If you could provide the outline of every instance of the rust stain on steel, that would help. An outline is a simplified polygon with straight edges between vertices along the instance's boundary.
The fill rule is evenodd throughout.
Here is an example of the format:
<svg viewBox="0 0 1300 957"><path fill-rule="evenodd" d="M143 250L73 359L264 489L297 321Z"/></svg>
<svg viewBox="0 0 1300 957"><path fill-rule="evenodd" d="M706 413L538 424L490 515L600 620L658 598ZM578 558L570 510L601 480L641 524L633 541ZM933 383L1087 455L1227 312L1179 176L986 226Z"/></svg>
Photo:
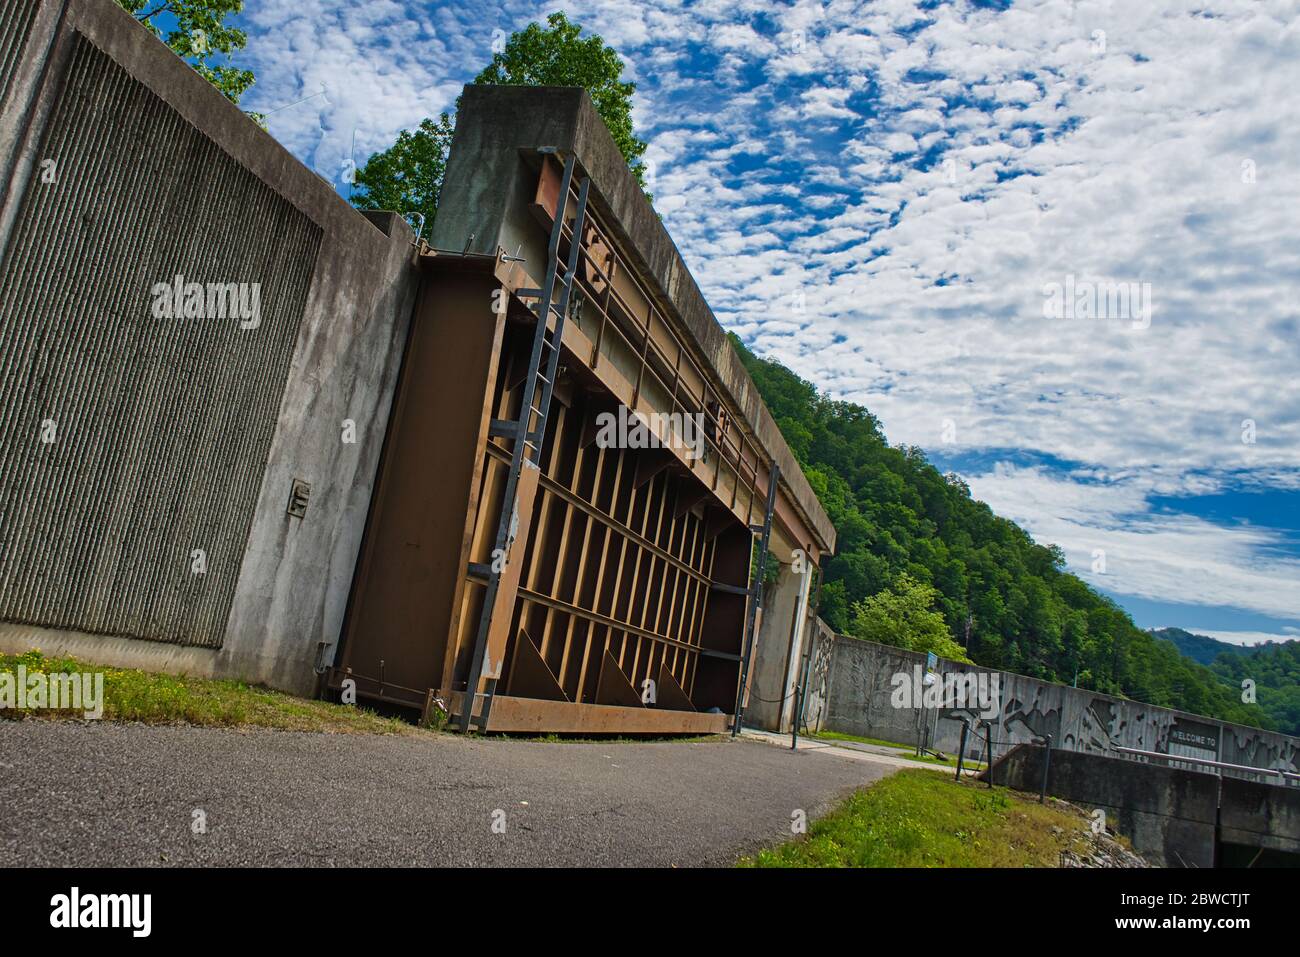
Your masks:
<svg viewBox="0 0 1300 957"><path fill-rule="evenodd" d="M467 515L474 511L481 469L480 450L486 434L485 405L495 376L504 322L487 307L494 282L490 275L453 274L422 287L400 376L345 628L344 664L363 674L379 675L379 660L397 681L413 688L444 687L444 653L448 624L465 588L462 573L469 558L464 538Z"/></svg>

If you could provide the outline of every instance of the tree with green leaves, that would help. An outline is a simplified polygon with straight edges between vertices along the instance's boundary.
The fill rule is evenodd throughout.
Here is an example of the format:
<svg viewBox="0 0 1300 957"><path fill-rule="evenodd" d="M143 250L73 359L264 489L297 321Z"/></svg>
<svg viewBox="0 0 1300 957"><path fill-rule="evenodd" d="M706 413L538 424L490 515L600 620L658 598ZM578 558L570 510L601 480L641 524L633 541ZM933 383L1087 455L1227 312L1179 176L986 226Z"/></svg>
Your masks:
<svg viewBox="0 0 1300 957"><path fill-rule="evenodd" d="M217 62L219 58L227 58L235 51L243 49L247 41L244 31L226 24L226 17L242 12L244 0L116 0L121 6L188 63L232 102L237 104L242 96L255 82L254 72ZM259 115L249 113L256 119L262 119Z"/></svg>
<svg viewBox="0 0 1300 957"><path fill-rule="evenodd" d="M354 203L368 208L395 211L405 215L415 213L423 215L426 236L436 213L437 199L445 171L448 152L454 129L450 116L444 112L437 121L426 118L415 131L403 130L392 147L374 155L355 172L354 185L363 191L363 199L354 199Z"/></svg>
<svg viewBox="0 0 1300 957"><path fill-rule="evenodd" d="M1233 690L1249 697L1252 692L1256 695L1259 705L1274 721L1278 727L1290 734L1300 734L1300 641L1289 641L1282 643L1266 643L1249 650L1237 649L1219 654L1211 667Z"/></svg>
<svg viewBox="0 0 1300 957"><path fill-rule="evenodd" d="M853 637L920 652L931 652L948 660L970 663L960 646L952 639L942 614L933 609L940 594L936 589L903 572L890 587L853 604L847 632Z"/></svg>
<svg viewBox="0 0 1300 957"><path fill-rule="evenodd" d="M636 84L620 79L625 66L616 51L595 34L583 39L581 26L568 20L563 12L555 12L547 18L547 29L535 22L511 35L501 52L494 54L491 62L473 81L477 84L538 86L581 86L585 88L640 185L645 186L645 166L642 159L647 144L635 136L631 115L631 100Z"/></svg>
<svg viewBox="0 0 1300 957"><path fill-rule="evenodd" d="M621 79L624 65L618 54L597 35L582 37L582 28L559 12L549 15L546 28L535 22L512 34L473 83L487 85L584 86L640 185L645 186L644 142L634 135L630 101L636 85ZM446 112L436 121L426 118L415 131L402 131L394 145L371 156L355 175L354 185L360 188L352 200L359 208L392 210L405 214L421 212L428 228L434 220L454 124Z"/></svg>

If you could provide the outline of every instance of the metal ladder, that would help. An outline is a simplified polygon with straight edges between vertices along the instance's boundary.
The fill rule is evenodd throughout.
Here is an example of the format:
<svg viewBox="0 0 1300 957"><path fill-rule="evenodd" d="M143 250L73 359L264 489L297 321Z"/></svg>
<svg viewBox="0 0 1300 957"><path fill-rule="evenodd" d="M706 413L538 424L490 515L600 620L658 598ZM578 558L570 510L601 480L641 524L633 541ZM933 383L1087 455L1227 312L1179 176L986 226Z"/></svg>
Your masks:
<svg viewBox="0 0 1300 957"><path fill-rule="evenodd" d="M518 524L517 486L523 467L539 468L571 289L578 265L590 180L584 176L580 181L567 262L563 274L559 276L559 254L576 162L572 154L566 161L549 242L545 281L540 289L518 289L520 298L538 298L537 318L528 371L524 384L519 419L492 419L489 436L508 438L513 446L490 565L470 563L470 576L486 579L486 590L476 632L465 695L458 725L460 731L470 731L474 723L474 708L485 663L488 636L503 565L496 559L508 556ZM477 722L485 730L496 682L491 678L484 694L484 704ZM555 313L554 331L547 330L551 312Z"/></svg>
<svg viewBox="0 0 1300 957"><path fill-rule="evenodd" d="M759 556L749 590L749 597L742 646L741 670L732 729L732 737L736 738L741 728L746 684L755 637L754 633L757 613L762 606L765 576L773 516L781 469L774 463L771 468L764 521L763 526L750 526L752 532L761 532Z"/></svg>

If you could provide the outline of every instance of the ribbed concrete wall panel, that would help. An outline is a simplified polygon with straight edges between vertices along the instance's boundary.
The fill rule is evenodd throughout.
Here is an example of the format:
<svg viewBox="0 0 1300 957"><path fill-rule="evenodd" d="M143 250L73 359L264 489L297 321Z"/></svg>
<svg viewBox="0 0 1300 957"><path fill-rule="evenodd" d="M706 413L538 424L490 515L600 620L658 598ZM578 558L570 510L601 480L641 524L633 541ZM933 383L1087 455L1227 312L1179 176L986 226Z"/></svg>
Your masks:
<svg viewBox="0 0 1300 957"><path fill-rule="evenodd" d="M0 0L0 105L5 102L16 74L18 62L30 34L40 0Z"/></svg>
<svg viewBox="0 0 1300 957"><path fill-rule="evenodd" d="M80 35L40 151L52 175L32 177L0 276L0 620L220 648L321 239L320 229ZM179 276L187 283L241 283L260 287L260 325L244 330L238 318L155 316L153 287ZM203 551L207 572L196 574L195 552Z"/></svg>

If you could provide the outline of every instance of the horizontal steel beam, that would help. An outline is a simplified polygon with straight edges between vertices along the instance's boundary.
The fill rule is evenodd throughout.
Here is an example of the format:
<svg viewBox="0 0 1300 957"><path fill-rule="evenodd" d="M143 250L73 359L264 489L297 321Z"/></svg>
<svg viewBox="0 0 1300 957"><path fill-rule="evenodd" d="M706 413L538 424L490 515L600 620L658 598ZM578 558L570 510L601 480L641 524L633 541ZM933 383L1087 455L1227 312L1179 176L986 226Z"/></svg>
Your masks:
<svg viewBox="0 0 1300 957"><path fill-rule="evenodd" d="M637 708L607 705L570 703L498 695L494 697L486 728L488 732L520 733L653 734L723 734L730 726L731 717L725 714L692 712L641 707ZM457 692L448 703L455 713L463 705L463 695Z"/></svg>

